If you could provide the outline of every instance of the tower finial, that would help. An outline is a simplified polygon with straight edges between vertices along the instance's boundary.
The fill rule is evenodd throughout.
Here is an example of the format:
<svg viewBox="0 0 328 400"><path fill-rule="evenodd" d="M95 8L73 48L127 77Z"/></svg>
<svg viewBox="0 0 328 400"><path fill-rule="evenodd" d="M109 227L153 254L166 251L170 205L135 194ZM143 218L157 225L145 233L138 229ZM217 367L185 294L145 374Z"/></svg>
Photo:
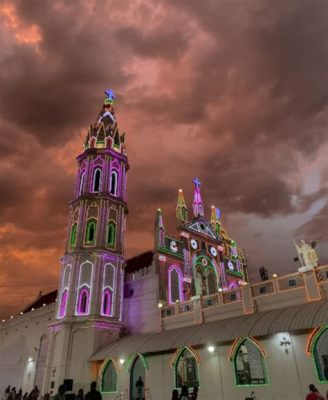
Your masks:
<svg viewBox="0 0 328 400"><path fill-rule="evenodd" d="M178 221L181 222L187 222L188 220L188 210L184 199L183 190L179 188L177 204L176 209L176 216Z"/></svg>
<svg viewBox="0 0 328 400"><path fill-rule="evenodd" d="M193 182L195 186L194 191L193 208L193 212L195 217L198 217L199 215L204 216L204 207L200 192L200 187L201 183L199 179L194 177Z"/></svg>
<svg viewBox="0 0 328 400"><path fill-rule="evenodd" d="M221 225L221 220L220 222L221 217L221 213L219 208L217 208L213 205L212 204L211 211L211 225L214 231L218 234L220 233Z"/></svg>
<svg viewBox="0 0 328 400"><path fill-rule="evenodd" d="M164 245L164 241L165 229L163 221L162 210L159 208L158 208L156 213L155 226L155 246L156 248L165 246Z"/></svg>

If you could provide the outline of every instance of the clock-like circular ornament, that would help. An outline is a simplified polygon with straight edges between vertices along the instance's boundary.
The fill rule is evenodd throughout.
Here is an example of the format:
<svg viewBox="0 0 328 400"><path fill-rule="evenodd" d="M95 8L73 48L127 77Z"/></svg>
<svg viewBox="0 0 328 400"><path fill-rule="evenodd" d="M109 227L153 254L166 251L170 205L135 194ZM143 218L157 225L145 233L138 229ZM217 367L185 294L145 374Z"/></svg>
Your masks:
<svg viewBox="0 0 328 400"><path fill-rule="evenodd" d="M192 249L196 250L198 247L197 241L195 239L191 239L191 242L190 242Z"/></svg>
<svg viewBox="0 0 328 400"><path fill-rule="evenodd" d="M211 255L214 257L216 257L218 254L217 249L215 247L211 247L210 250Z"/></svg>
<svg viewBox="0 0 328 400"><path fill-rule="evenodd" d="M208 260L205 258L203 258L202 261L201 260L203 266L207 266L208 264Z"/></svg>
<svg viewBox="0 0 328 400"><path fill-rule="evenodd" d="M170 243L170 250L175 253L178 251L178 246L176 241L172 240Z"/></svg>
<svg viewBox="0 0 328 400"><path fill-rule="evenodd" d="M228 267L230 271L233 271L234 269L234 264L230 261L228 261Z"/></svg>

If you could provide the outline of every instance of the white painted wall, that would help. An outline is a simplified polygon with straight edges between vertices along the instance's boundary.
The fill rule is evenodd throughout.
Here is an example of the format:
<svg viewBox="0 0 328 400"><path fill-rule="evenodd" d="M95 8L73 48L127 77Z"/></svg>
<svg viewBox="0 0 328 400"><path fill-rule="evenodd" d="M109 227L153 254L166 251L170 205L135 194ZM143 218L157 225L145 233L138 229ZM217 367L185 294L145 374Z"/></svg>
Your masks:
<svg viewBox="0 0 328 400"><path fill-rule="evenodd" d="M41 337L48 337L48 330L47 325L53 321L54 317L55 303L30 312L1 323L0 328L0 394L2 394L8 385L15 386L18 388L22 387L23 392L30 391L35 384L36 370L38 367L38 381L44 372L44 348L40 350Z"/></svg>
<svg viewBox="0 0 328 400"><path fill-rule="evenodd" d="M328 385L318 383L316 377L312 358L306 355L305 350L309 332L291 335L285 332L261 339L261 343L268 354L267 365L270 384L260 387L237 387L235 381L233 363L228 360L231 343L216 346L214 353L210 353L206 347L196 350L200 357L201 361L199 369L200 382L199 395L199 400L243 400L254 390L258 400L304 400L308 391L308 385L313 382L324 395L328 389ZM149 368L146 379L146 384L149 388L149 400L170 400L174 383L174 371L171 367L171 363L174 353L169 354L153 355L146 358ZM118 376L118 392L114 394L103 394L104 400L115 399L119 393L124 392L123 400L128 400L129 374L125 365L120 370ZM283 336L292 342L288 349L288 355L279 343Z"/></svg>

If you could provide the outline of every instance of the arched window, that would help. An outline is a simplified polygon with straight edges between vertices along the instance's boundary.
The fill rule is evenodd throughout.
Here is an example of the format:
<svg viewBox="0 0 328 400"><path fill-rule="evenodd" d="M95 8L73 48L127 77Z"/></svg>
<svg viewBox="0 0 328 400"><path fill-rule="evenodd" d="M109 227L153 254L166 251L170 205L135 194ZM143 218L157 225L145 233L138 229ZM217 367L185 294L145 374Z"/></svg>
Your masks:
<svg viewBox="0 0 328 400"><path fill-rule="evenodd" d="M74 224L73 225L71 230L70 245L71 247L75 247L76 243L77 227L77 223L76 223Z"/></svg>
<svg viewBox="0 0 328 400"><path fill-rule="evenodd" d="M218 291L217 276L215 267L208 257L198 257L195 262L193 272L194 270L194 290L196 295L201 295L206 296L214 294Z"/></svg>
<svg viewBox="0 0 328 400"><path fill-rule="evenodd" d="M117 191L118 179L118 175L117 171L113 170L111 173L110 180L110 194L117 196Z"/></svg>
<svg viewBox="0 0 328 400"><path fill-rule="evenodd" d="M314 338L313 343L313 357L318 378L320 383L328 383L328 326L324 327L326 328L321 329L318 333Z"/></svg>
<svg viewBox="0 0 328 400"><path fill-rule="evenodd" d="M182 301L182 294L183 296L182 289L182 276L180 271L178 267L172 266L169 270L169 303L175 303L178 299L178 301Z"/></svg>
<svg viewBox="0 0 328 400"><path fill-rule="evenodd" d="M92 283L93 264L87 260L86 262L82 263L80 267L79 276L78 289L78 293L76 307L76 313L79 315L88 315L90 310L90 302L91 296L90 298Z"/></svg>
<svg viewBox="0 0 328 400"><path fill-rule="evenodd" d="M115 248L116 236L116 225L113 221L109 222L107 230L107 246L114 249Z"/></svg>
<svg viewBox="0 0 328 400"><path fill-rule="evenodd" d="M89 245L94 245L96 240L96 233L97 223L95 219L91 219L87 221L86 234L85 242Z"/></svg>
<svg viewBox="0 0 328 400"><path fill-rule="evenodd" d="M101 387L101 391L104 392L110 393L117 392L117 372L114 364L112 360L110 360L105 367L105 368L102 375Z"/></svg>
<svg viewBox="0 0 328 400"><path fill-rule="evenodd" d="M199 387L199 382L198 363L194 354L188 348L184 348L180 353L177 358L174 365L175 375L175 388L181 388L184 386L189 387L187 388Z"/></svg>
<svg viewBox="0 0 328 400"><path fill-rule="evenodd" d="M113 297L115 277L115 269L113 265L109 263L104 265L104 271L103 284L102 303L101 314L105 316L112 316L113 310Z"/></svg>
<svg viewBox="0 0 328 400"><path fill-rule="evenodd" d="M80 178L79 189L79 196L81 196L83 192L84 182L85 174L84 170L81 174Z"/></svg>
<svg viewBox="0 0 328 400"><path fill-rule="evenodd" d="M79 315L85 315L89 314L89 298L90 294L89 289L85 287L80 290L78 301L78 306L77 310Z"/></svg>
<svg viewBox="0 0 328 400"><path fill-rule="evenodd" d="M101 170L100 168L96 168L94 171L93 178L93 192L99 192L101 187Z"/></svg>
<svg viewBox="0 0 328 400"><path fill-rule="evenodd" d="M67 301L68 291L66 288L62 293L60 303L59 317L61 318L65 316L66 310Z"/></svg>
<svg viewBox="0 0 328 400"><path fill-rule="evenodd" d="M109 288L105 288L103 292L102 311L102 315L107 316L111 316L111 306L112 300L111 291Z"/></svg>
<svg viewBox="0 0 328 400"><path fill-rule="evenodd" d="M208 290L208 294L211 295L216 293L217 291L216 277L213 271L209 271L207 278Z"/></svg>
<svg viewBox="0 0 328 400"><path fill-rule="evenodd" d="M59 301L58 318L62 318L65 316L66 312L68 296L68 292L70 280L71 269L71 265L66 265L62 273L61 287L61 291L59 295Z"/></svg>
<svg viewBox="0 0 328 400"><path fill-rule="evenodd" d="M236 383L238 386L251 385L262 385L267 383L267 377L265 361L262 353L260 348L256 345L254 341L249 339L245 339L239 342L235 350L235 354L233 359L235 372Z"/></svg>

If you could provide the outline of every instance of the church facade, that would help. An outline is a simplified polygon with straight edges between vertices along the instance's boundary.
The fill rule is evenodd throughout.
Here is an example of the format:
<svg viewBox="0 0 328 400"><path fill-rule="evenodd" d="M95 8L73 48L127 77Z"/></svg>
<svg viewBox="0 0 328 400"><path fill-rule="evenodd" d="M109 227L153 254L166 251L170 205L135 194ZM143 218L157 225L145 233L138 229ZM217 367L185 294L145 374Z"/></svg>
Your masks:
<svg viewBox="0 0 328 400"><path fill-rule="evenodd" d="M309 383L315 383L323 393L328 389L328 265L305 269L290 275L279 276L254 284L249 283L245 256L222 224L220 210L212 205L207 219L199 180L194 178L194 196L190 211L180 188L175 210L178 232L167 232L161 208L156 211L153 250L126 260L124 254L127 207L127 173L129 168L124 137L119 131L114 110L114 92L108 90L101 110L94 124L89 128L82 153L77 159L78 168L73 198L70 204L65 252L61 260L61 269L58 290L40 297L19 314L0 324L0 391L10 384L27 391L38 385L43 393L56 393L58 386L65 381L69 390L76 393L80 388L87 389L92 380L96 380L105 399L133 400L139 397L160 400L169 399L173 390L187 386L190 393L198 387L199 399L244 399L254 392L258 399L304 399Z"/></svg>

